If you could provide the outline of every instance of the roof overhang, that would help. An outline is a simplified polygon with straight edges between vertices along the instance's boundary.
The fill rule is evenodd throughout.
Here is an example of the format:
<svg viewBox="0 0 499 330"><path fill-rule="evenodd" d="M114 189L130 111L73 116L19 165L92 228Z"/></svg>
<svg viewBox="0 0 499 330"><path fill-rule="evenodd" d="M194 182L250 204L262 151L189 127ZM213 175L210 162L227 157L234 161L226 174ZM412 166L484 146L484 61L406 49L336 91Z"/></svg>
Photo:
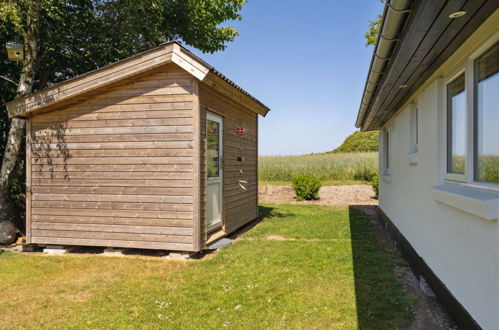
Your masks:
<svg viewBox="0 0 499 330"><path fill-rule="evenodd" d="M94 92L112 84L170 63L174 63L200 81L217 88L225 95L264 117L270 109L198 57L176 42L170 42L152 49L74 78L47 88L22 98L6 103L9 117L26 117L38 111L45 111L54 106L70 100L82 95Z"/></svg>
<svg viewBox="0 0 499 330"><path fill-rule="evenodd" d="M379 129L396 113L425 82L463 43L490 16L497 10L497 2L493 0L421 0L417 1L399 0L393 0L387 2L383 16L379 35L372 59L356 123L357 127L364 131ZM458 11L465 11L466 15L452 20L449 15Z"/></svg>

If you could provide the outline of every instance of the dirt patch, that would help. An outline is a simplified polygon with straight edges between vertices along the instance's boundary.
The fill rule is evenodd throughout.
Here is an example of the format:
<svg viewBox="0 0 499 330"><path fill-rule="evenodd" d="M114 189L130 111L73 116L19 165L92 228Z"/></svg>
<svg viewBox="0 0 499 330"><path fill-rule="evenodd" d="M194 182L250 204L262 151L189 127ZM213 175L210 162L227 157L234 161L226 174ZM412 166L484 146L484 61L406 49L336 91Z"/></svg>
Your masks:
<svg viewBox="0 0 499 330"><path fill-rule="evenodd" d="M354 204L363 205L377 205L378 201L374 198L375 196L372 189L369 185L356 185L334 186L325 186L320 189L318 200L310 201L296 201L294 192L291 186L280 186L264 185L259 187L259 202L266 203L306 204L338 206L346 206Z"/></svg>
<svg viewBox="0 0 499 330"><path fill-rule="evenodd" d="M419 281L409 267L397 267L395 270L395 275L402 285L404 291L414 302L413 308L414 320L408 329L412 330L443 329L447 330L452 329L457 329L449 316L433 295L424 292L421 288ZM367 215L372 224L372 229L375 234L380 245L388 252L397 254L402 258L393 241L379 221L378 216L375 210L375 206L363 206L358 207Z"/></svg>

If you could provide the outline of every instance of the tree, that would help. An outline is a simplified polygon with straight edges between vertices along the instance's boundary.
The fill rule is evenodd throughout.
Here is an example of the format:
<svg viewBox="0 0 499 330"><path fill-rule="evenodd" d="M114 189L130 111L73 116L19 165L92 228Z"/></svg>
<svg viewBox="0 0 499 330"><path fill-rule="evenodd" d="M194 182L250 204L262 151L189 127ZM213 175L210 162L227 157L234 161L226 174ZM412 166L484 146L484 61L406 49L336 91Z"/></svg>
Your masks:
<svg viewBox="0 0 499 330"><path fill-rule="evenodd" d="M20 67L15 63L7 61L5 51L0 51L0 65L2 69L0 88L0 97L3 103L12 99L26 96L37 90L125 58L170 40L180 40L205 52L213 52L225 49L227 42L231 42L238 34L234 27L220 26L224 21L241 19L239 12L246 0L66 0L4 0L0 5L0 42L13 41L21 41L24 47L25 57ZM0 173L0 220L6 219L7 192L12 181L12 173L16 167L23 164L19 156L24 135L25 123L23 119L12 119L9 124L5 114L5 109L2 109L3 136L7 136L5 145Z"/></svg>
<svg viewBox="0 0 499 330"><path fill-rule="evenodd" d="M344 141L339 147L332 151L334 153L362 152L374 152L378 151L378 131L372 131L366 132L356 131L347 137Z"/></svg>
<svg viewBox="0 0 499 330"><path fill-rule="evenodd" d="M368 30L364 35L364 36L366 40L366 46L371 45L375 45L377 40L378 35L382 19L382 15L378 13L376 20L369 20L369 23Z"/></svg>
<svg viewBox="0 0 499 330"><path fill-rule="evenodd" d="M383 16L382 14L378 14L375 20L369 20L368 30L364 35L364 36L366 40L366 46L372 45L376 45L377 39L381 25L382 20ZM379 0L383 3L385 3L385 0Z"/></svg>

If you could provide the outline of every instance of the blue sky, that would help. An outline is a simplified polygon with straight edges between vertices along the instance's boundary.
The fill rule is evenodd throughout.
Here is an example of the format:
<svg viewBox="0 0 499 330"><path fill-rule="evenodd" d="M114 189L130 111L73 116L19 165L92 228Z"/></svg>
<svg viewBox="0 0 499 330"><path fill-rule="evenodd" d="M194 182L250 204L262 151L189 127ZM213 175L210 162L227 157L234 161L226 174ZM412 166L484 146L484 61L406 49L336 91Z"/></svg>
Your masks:
<svg viewBox="0 0 499 330"><path fill-rule="evenodd" d="M383 4L377 0L336 1L330 0L310 0L306 1L290 0L249 0L241 10L242 20L231 23L241 35L223 51L212 54L202 54L198 51L193 51L272 109L266 118L260 118L260 132L259 155L287 155L329 151L336 147L351 133L355 131L354 125L373 48L365 46L364 34L370 20L383 11Z"/></svg>

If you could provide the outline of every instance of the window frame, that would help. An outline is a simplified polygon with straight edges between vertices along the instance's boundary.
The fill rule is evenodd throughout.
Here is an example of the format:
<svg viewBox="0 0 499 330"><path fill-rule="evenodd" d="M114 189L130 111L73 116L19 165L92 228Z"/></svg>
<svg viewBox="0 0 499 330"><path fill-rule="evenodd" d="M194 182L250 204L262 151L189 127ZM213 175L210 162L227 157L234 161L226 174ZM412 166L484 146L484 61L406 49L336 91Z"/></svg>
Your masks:
<svg viewBox="0 0 499 330"><path fill-rule="evenodd" d="M443 121L445 133L444 144L444 180L451 182L463 184L467 186L483 189L499 191L499 183L494 183L479 181L475 180L475 168L477 152L477 139L478 129L476 121L477 110L478 101L476 89L477 85L477 67L478 69L477 59L484 54L499 41L499 32L494 37L488 40L479 47L469 56L458 64L456 69L444 79L443 83L444 103L443 101L444 113L444 121ZM466 134L465 153L465 174L452 173L448 172L448 159L449 137L447 132L449 121L448 84L464 73L465 75L466 118L466 125L465 130Z"/></svg>
<svg viewBox="0 0 499 330"><path fill-rule="evenodd" d="M419 150L419 110L418 105L415 103L411 105L410 112L410 116L409 123L410 127L409 132L410 137L409 154L417 154Z"/></svg>
<svg viewBox="0 0 499 330"><path fill-rule="evenodd" d="M391 142L392 140L391 136L393 135L394 127L393 123L389 124L380 130L381 139L380 148L380 156L381 154L380 161L381 159L380 166L380 175L382 180L387 183L391 183L391 175L392 173L391 168L393 164L393 160L391 156L393 153L392 151L393 147Z"/></svg>
<svg viewBox="0 0 499 330"><path fill-rule="evenodd" d="M468 124L470 120L469 111L468 92L469 90L467 82L468 76L469 76L466 69L462 67L446 79L444 87L445 93L445 158L445 166L446 179L452 181L465 182L467 181L467 177L469 153L468 136L469 132L468 128ZM466 134L465 141L465 169L464 174L459 173L449 172L449 156L451 155L449 138L450 140L452 138L450 133L449 125L451 124L450 117L450 105L449 90L448 85L457 79L462 75L464 75L464 93L466 101L465 120L466 125L465 130Z"/></svg>

